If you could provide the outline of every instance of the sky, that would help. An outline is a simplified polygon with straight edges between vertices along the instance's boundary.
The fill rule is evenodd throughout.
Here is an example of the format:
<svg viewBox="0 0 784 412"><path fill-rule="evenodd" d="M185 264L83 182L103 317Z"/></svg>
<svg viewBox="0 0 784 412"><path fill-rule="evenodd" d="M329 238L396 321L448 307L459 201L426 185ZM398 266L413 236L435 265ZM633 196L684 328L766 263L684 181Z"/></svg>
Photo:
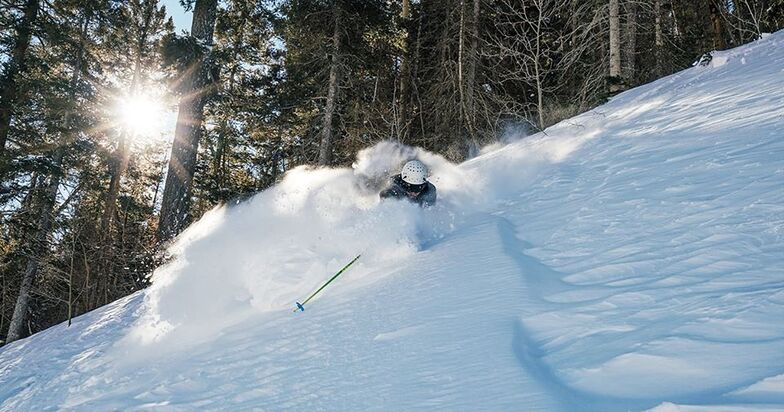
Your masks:
<svg viewBox="0 0 784 412"><path fill-rule="evenodd" d="M180 3L180 0L161 0L161 4L165 5L168 14L173 18L177 33L183 30L189 30L191 23L191 12L186 12Z"/></svg>

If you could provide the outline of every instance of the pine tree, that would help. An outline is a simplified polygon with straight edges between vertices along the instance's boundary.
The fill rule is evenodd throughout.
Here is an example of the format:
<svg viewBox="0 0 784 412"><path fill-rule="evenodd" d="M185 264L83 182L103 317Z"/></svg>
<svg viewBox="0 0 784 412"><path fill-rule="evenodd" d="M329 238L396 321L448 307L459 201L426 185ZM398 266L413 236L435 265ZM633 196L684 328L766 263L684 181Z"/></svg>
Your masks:
<svg viewBox="0 0 784 412"><path fill-rule="evenodd" d="M284 64L279 72L284 74L277 97L282 111L277 118L285 123L284 129L303 141L303 160L324 165L345 163L351 160L355 151L373 141L394 138L396 125L395 117L397 68L395 62L401 51L392 44L400 34L394 28L394 15L399 14L389 8L386 2L376 0L368 1L353 0L321 1L290 0L283 3L279 13L285 17L276 23L276 30L286 45Z"/></svg>
<svg viewBox="0 0 784 412"><path fill-rule="evenodd" d="M18 77L23 75L27 70L28 50L39 13L40 0L25 0L22 17L15 29L15 36L9 60L5 63L0 78L0 178L4 173L5 149L8 138L13 110L18 98Z"/></svg>
<svg viewBox="0 0 784 412"><path fill-rule="evenodd" d="M322 124L320 136L320 140L319 159L318 164L322 166L328 166L332 164L333 129L335 113L343 74L342 52L343 54L342 43L343 27L344 21L342 17L344 7L341 0L334 0L332 7L332 17L333 31L330 57L329 74L326 101L322 118Z"/></svg>
<svg viewBox="0 0 784 412"><path fill-rule="evenodd" d="M205 123L210 126L204 129L194 182L194 203L192 211L195 217L218 204L236 201L273 184L284 166L283 162L290 148L279 126L273 120L280 109L277 105L274 89L279 79L275 65L280 64L273 45L270 15L263 9L257 8L254 0L234 0L228 3L216 21L214 57L215 64L222 68L214 95L205 107Z"/></svg>
<svg viewBox="0 0 784 412"><path fill-rule="evenodd" d="M189 63L182 75L180 88L181 92L177 124L162 201L158 230L158 240L163 241L169 240L185 228L189 221L189 212L195 169L203 119L203 110L207 98L212 91L215 79L211 53L214 29L217 12L217 0L195 0L190 42L196 54L190 56Z"/></svg>
<svg viewBox="0 0 784 412"><path fill-rule="evenodd" d="M69 78L61 91L65 95L51 97L62 105L61 117L58 122L50 124L47 129L57 136L43 155L42 160L46 162L46 171L37 175L38 183L29 196L31 215L36 221L20 246L26 261L23 266L23 272L16 302L7 332L6 341L11 342L22 337L30 305L33 284L46 260L50 249L49 241L58 213L65 205L56 206L60 186L66 176L68 157L72 151L71 146L80 142L79 134L81 119L78 95L90 89L84 81L90 65L87 51L90 41L90 32L97 27L96 22L100 14L105 11L106 3L89 2L89 4L66 4L54 10L63 21L56 27L57 33L51 36L62 44L62 52L72 56L63 67Z"/></svg>

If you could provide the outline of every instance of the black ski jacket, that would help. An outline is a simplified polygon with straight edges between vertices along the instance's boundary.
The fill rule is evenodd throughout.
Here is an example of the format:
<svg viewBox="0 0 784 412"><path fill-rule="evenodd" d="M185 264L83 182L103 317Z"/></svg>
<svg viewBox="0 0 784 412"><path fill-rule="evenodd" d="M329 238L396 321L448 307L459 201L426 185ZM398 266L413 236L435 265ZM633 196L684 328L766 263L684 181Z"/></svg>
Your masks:
<svg viewBox="0 0 784 412"><path fill-rule="evenodd" d="M388 198L406 199L423 207L433 206L436 202L437 195L435 186L431 183L426 181L423 185L412 185L402 180L401 174L391 178L391 183L389 187L380 192L379 196L383 199Z"/></svg>

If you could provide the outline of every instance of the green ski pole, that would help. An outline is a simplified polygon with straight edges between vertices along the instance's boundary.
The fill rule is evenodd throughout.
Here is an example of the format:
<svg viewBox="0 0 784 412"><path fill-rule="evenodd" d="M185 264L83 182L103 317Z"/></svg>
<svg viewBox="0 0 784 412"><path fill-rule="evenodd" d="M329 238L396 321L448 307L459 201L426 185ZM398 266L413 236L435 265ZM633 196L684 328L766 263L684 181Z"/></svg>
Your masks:
<svg viewBox="0 0 784 412"><path fill-rule="evenodd" d="M297 308L294 309L293 312L300 311L305 311L304 305L306 304L322 290L329 284L339 276L346 270L354 263L358 260L361 254L357 256L339 271L331 278L305 300L302 303L296 302Z"/></svg>

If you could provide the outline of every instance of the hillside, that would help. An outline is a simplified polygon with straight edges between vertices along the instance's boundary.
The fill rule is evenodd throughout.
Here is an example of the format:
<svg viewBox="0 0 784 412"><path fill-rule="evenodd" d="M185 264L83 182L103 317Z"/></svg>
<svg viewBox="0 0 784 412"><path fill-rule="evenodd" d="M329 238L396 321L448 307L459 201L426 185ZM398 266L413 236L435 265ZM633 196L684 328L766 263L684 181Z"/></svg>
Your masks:
<svg viewBox="0 0 784 412"><path fill-rule="evenodd" d="M781 410L784 406L784 115L784 31L743 47L715 54L709 66L693 68L621 94L603 106L531 136L484 150L482 155L457 166L434 154L386 142L361 152L353 169L295 169L279 184L239 206L212 211L180 237L171 250L178 258L156 272L153 287L76 319L70 328L63 324L0 349L0 410L429 410L664 411ZM378 180L411 155L430 165L439 194L439 206L423 211L406 203L377 201ZM292 313L294 305L360 252L363 258L300 313Z"/></svg>

